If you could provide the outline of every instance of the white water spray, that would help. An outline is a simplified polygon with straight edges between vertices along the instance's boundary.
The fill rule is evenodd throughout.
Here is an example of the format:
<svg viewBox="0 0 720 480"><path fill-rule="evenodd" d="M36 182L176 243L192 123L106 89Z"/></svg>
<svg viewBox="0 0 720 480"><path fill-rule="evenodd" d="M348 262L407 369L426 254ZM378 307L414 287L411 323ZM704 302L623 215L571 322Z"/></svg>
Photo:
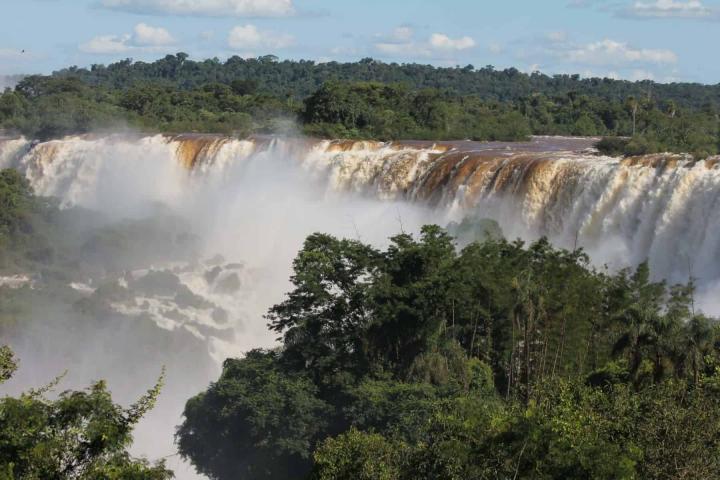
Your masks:
<svg viewBox="0 0 720 480"><path fill-rule="evenodd" d="M720 313L720 306L713 300L720 284L720 170L715 159L697 162L680 155L657 155L625 160L594 155L587 150L593 142L587 139L538 138L526 144L456 142L452 144L319 141L262 138L251 140L199 135L135 137L117 135L98 137L74 137L34 145L22 139L0 140L0 167L15 166L27 176L38 194L58 197L64 206L76 205L101 211L112 218L142 217L151 205L160 204L186 219L201 240L202 260L179 265L148 265L149 270L174 272L182 285L212 305L180 306L175 298L163 294L133 298L113 306L117 312L152 320L159 328L182 331L204 341L215 362L254 347L274 345L261 316L287 292L291 261L308 233L322 231L381 245L402 227L413 232L423 223L445 224L470 212L498 220L507 237L531 240L543 235L563 247L583 246L596 264L618 269L649 259L654 276L678 283L696 276L701 290L702 307L710 314ZM138 450L154 458L171 452L170 427L178 423L183 400L206 385L196 381L168 386L175 398L164 400L137 433ZM207 277L219 265L227 266L216 275L237 275L236 288L222 290ZM150 444L158 438L152 431L161 423L166 439L160 448ZM147 275L147 269L116 281L125 282ZM217 333L229 323L235 333L231 338ZM182 383L182 375L174 375L170 364L170 381ZM229 321L216 314L217 308L228 313ZM98 368L93 379L109 375ZM212 262L207 260L219 253L224 259ZM179 479L191 474L178 470ZM80 288L92 293L92 284Z"/></svg>

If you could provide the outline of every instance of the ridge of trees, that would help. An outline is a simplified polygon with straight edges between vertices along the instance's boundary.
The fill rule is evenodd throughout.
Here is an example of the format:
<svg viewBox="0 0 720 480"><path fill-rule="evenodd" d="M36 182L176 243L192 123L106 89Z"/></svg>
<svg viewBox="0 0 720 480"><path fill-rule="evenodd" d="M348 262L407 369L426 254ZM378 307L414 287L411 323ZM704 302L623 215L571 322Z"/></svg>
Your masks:
<svg viewBox="0 0 720 480"><path fill-rule="evenodd" d="M472 66L444 68L415 64L389 64L370 59L349 63L277 60L272 54L250 60L233 56L224 62L214 59L192 62L185 53L177 53L150 63L125 60L107 66L93 65L90 69L71 67L47 76L28 76L0 96L0 128L19 131L28 136L43 139L84 132L128 127L157 132L208 132L241 135L289 132L299 123L305 134L339 138L469 140L521 140L532 134L628 137L599 144L603 153L629 155L668 151L691 153L700 158L717 153L720 142L718 113L720 86L685 83L659 84L649 81L635 82L564 75L525 74L513 68L499 71L490 66L477 69Z"/></svg>
<svg viewBox="0 0 720 480"><path fill-rule="evenodd" d="M606 78L582 78L578 75L559 74L550 76L537 72L526 74L514 68L498 70L490 64L479 69L471 65L452 67L436 67L432 65L387 63L369 58L347 63L333 62L320 63L309 60L280 60L272 55L244 59L235 55L223 62L216 58L194 61L182 52L149 63L127 59L106 66L97 64L87 68L71 67L54 72L53 76L78 78L89 85L125 89L142 82L159 83L188 91L214 82L241 87L247 94L259 88L276 97L302 99L310 95L328 81L353 82L376 82L386 84L402 84L413 90L438 89L460 95L477 95L484 99L503 102L519 100L538 92L551 96L563 96L571 92L588 95L610 101L622 101L629 97L641 98L654 97L674 102L684 108L701 109L708 105L720 106L720 85L706 85L695 83L678 83L662 84L647 80L636 82Z"/></svg>

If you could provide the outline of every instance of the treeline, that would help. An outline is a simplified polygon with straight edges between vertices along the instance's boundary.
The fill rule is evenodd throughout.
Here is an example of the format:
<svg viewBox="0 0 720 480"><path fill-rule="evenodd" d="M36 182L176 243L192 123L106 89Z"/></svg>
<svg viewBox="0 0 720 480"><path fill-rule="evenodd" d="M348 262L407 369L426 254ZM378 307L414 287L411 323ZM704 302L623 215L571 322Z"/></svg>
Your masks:
<svg viewBox="0 0 720 480"><path fill-rule="evenodd" d="M328 81L353 82L376 82L386 84L402 84L413 90L434 89L450 92L455 95L476 95L486 100L512 102L540 93L550 97L563 96L573 92L611 101L622 101L629 97L650 97L673 101L681 107L695 109L720 105L720 85L706 85L690 83L661 84L650 81L633 82L606 78L581 79L579 75L558 75L550 76L537 72L527 75L514 68L499 70L490 65L480 68L472 66L442 68L429 65L386 63L369 58L350 63L279 60L274 55L268 55L249 59L233 56L222 62L216 58L199 61L189 60L186 53L177 53L150 63L127 59L107 66L95 64L90 69L73 67L55 72L53 76L78 78L89 85L125 89L140 83L158 83L184 90L194 89L210 83L230 84L237 79L253 79L270 95L283 98L305 99Z"/></svg>
<svg viewBox="0 0 720 480"><path fill-rule="evenodd" d="M226 360L220 379L187 403L177 437L180 453L212 479L351 479L485 479L492 478L547 479L572 478L618 479L720 478L720 324L695 310L693 284L672 286L651 281L647 264L613 274L591 268L584 253L554 249L545 239L528 245L497 238L498 228L484 221L475 228L466 224L461 230L491 233L459 250L447 232L437 226L426 226L418 240L407 234L396 235L386 250L321 234L310 235L294 262L293 287L284 301L268 310L269 328L278 334L283 345L275 350L252 350L243 358Z"/></svg>
<svg viewBox="0 0 720 480"><path fill-rule="evenodd" d="M523 140L532 134L631 137L625 140L604 142L600 146L603 153L636 154L669 151L686 152L702 157L717 153L720 142L718 112L718 87L689 84L661 84L580 78L576 76L525 75L513 69L500 72L490 68L436 68L431 66L386 64L368 59L349 64L279 61L271 56L248 60L232 57L224 63L214 60L192 62L182 53L150 63L123 61L105 67L96 65L88 69L71 68L48 76L33 76L23 79L13 91L7 90L0 97L0 128L43 139L96 130L128 126L148 131L173 132L211 132L243 135L292 131L298 122L305 134L328 137L389 139L422 139Z"/></svg>

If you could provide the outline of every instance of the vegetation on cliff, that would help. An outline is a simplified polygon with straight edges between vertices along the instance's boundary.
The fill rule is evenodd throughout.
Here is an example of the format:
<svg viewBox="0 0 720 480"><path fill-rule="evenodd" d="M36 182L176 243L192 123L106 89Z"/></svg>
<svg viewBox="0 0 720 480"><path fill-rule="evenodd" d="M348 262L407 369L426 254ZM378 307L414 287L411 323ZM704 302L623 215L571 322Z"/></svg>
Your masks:
<svg viewBox="0 0 720 480"><path fill-rule="evenodd" d="M441 68L412 64L387 64L369 59L344 64L333 62L319 64L309 61L279 61L271 55L249 60L233 56L223 63L215 59L197 62L180 53L150 63L126 61L84 69L74 67L46 76L30 76L0 96L0 128L15 130L36 138L50 138L73 133L125 126L164 132L213 132L245 135L256 132L286 132L298 123L306 134L330 137L393 139L438 139L521 140L531 134L630 137L627 141L600 144L605 153L635 154L662 151L682 151L701 157L717 153L720 144L718 114L720 87L691 84L661 84L600 79L582 79L576 75L523 74L515 69L498 71L490 66L478 69L471 67Z"/></svg>

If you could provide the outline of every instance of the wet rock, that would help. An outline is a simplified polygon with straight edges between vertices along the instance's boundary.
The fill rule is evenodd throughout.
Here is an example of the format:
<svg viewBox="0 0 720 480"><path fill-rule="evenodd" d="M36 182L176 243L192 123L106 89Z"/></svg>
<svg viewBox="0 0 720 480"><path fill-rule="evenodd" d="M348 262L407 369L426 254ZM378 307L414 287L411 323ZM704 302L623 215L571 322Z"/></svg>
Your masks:
<svg viewBox="0 0 720 480"><path fill-rule="evenodd" d="M218 266L215 266L215 267L205 272L204 277L207 283L210 284L214 283L215 281L222 271L222 267Z"/></svg>
<svg viewBox="0 0 720 480"><path fill-rule="evenodd" d="M136 290L148 295L165 296L173 296L180 290L181 284L179 278L171 272L166 270L160 271L151 271L142 277L132 281L130 287L134 290Z"/></svg>
<svg viewBox="0 0 720 480"><path fill-rule="evenodd" d="M216 307L213 311L211 315L213 320L214 321L219 324L225 324L228 322L229 318L227 311L222 308L218 307Z"/></svg>
<svg viewBox="0 0 720 480"><path fill-rule="evenodd" d="M239 290L241 286L241 282L239 276L233 272L221 278L217 283L215 287L215 291L222 294L231 294L235 293Z"/></svg>
<svg viewBox="0 0 720 480"><path fill-rule="evenodd" d="M183 285L182 284L174 298L174 300L178 307L183 308L211 309L216 306L211 302L199 295L194 293L190 289Z"/></svg>

